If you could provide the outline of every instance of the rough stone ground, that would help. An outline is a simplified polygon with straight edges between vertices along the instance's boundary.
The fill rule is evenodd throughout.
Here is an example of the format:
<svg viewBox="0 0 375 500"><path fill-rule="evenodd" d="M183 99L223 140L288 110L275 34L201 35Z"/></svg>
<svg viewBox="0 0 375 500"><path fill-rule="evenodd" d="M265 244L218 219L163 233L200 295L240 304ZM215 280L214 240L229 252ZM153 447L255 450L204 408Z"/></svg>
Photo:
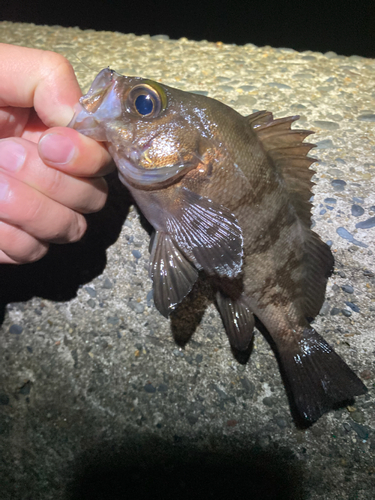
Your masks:
<svg viewBox="0 0 375 500"><path fill-rule="evenodd" d="M122 73L148 77L186 90L203 92L228 104L244 114L267 108L278 117L301 114L297 127L314 129L319 161L315 166L314 229L332 245L337 268L328 285L326 302L314 325L367 384L370 393L357 399L352 406L331 411L306 431L295 428L274 356L264 338L258 333L250 361L245 368L233 359L216 309L202 302L198 290L171 322L177 337L182 324L196 333L183 350L174 343L170 323L154 309L147 270L149 237L127 193L114 176L110 177L111 194L105 210L89 217L89 232L81 242L68 246L56 246L41 262L21 267L0 267L0 295L4 316L0 334L0 499L65 499L126 498L130 491L158 498L195 497L289 499L373 500L375 483L375 368L374 364L375 280L374 247L375 231L375 61L356 56L349 57L250 45L239 46L125 34L2 22L0 26L0 41L54 50L65 55L74 66L84 91L98 71L107 65ZM197 327L201 309L207 309Z"/></svg>

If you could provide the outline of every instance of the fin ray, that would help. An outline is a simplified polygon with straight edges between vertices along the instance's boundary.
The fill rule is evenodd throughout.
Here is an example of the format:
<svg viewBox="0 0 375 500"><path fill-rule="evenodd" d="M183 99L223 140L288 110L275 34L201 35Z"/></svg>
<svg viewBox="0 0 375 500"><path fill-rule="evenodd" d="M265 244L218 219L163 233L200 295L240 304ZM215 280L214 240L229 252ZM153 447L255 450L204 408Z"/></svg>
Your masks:
<svg viewBox="0 0 375 500"><path fill-rule="evenodd" d="M243 296L238 299L232 299L219 291L216 294L216 304L220 314L230 343L232 347L239 351L244 351L248 348L253 337L253 333L255 321L254 316L247 305Z"/></svg>
<svg viewBox="0 0 375 500"><path fill-rule="evenodd" d="M363 383L325 340L312 327L305 327L301 338L297 345L284 342L280 347L280 342L277 343L279 357L282 371L286 380L287 385L291 392L293 402L298 415L305 421L313 423L322 415L333 408L350 400L355 396L366 393L367 389Z"/></svg>
<svg viewBox="0 0 375 500"><path fill-rule="evenodd" d="M181 250L199 269L203 269L208 275L216 275L233 278L241 272L243 257L243 246L242 231L235 216L225 207L193 192L186 188L182 188L180 202L169 215L166 222L168 232Z"/></svg>
<svg viewBox="0 0 375 500"><path fill-rule="evenodd" d="M176 246L168 234L158 231L153 238L150 260L149 274L153 281L154 301L156 307L162 315L166 317L170 314L174 307L181 302L186 295L190 292L198 276L198 272L194 266L189 262Z"/></svg>

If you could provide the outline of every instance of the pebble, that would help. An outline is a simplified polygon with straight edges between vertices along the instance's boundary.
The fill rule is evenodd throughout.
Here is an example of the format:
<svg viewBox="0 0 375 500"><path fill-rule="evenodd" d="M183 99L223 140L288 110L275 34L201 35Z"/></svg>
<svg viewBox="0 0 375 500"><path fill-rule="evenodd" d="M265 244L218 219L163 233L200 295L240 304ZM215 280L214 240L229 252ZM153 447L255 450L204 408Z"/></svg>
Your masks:
<svg viewBox="0 0 375 500"><path fill-rule="evenodd" d="M109 289L113 288L113 284L112 283L109 279L110 278L105 278L105 279L103 283L102 288Z"/></svg>
<svg viewBox="0 0 375 500"><path fill-rule="evenodd" d="M119 323L119 318L111 316L110 316L108 317L107 318L107 323L112 324L110 325L115 325Z"/></svg>
<svg viewBox="0 0 375 500"><path fill-rule="evenodd" d="M279 89L291 89L291 87L289 85L278 82L272 82L267 84L269 85L269 86L278 88Z"/></svg>
<svg viewBox="0 0 375 500"><path fill-rule="evenodd" d="M324 316L329 313L330 307L330 303L328 301L324 301L324 302L319 313L319 315Z"/></svg>
<svg viewBox="0 0 375 500"><path fill-rule="evenodd" d="M337 202L338 201L334 198L327 197L329 198L325 198L324 201L327 204L336 204Z"/></svg>
<svg viewBox="0 0 375 500"><path fill-rule="evenodd" d="M355 304L353 302L345 301L345 304L349 307L355 312L360 312L360 308Z"/></svg>
<svg viewBox="0 0 375 500"><path fill-rule="evenodd" d="M174 349L173 351L173 355L177 357L184 357L184 352L182 352L182 351L178 349Z"/></svg>
<svg viewBox="0 0 375 500"><path fill-rule="evenodd" d="M95 308L96 304L95 300L94 300L90 298L87 302L87 304L90 306L88 307Z"/></svg>
<svg viewBox="0 0 375 500"><path fill-rule="evenodd" d="M334 146L333 141L329 139L324 139L326 140L318 141L317 141L316 145L317 149L326 149L333 148Z"/></svg>
<svg viewBox="0 0 375 500"><path fill-rule="evenodd" d="M130 300L128 304L131 309L138 314L144 313L145 307L143 304L133 300Z"/></svg>
<svg viewBox="0 0 375 500"><path fill-rule="evenodd" d="M256 98L253 97L249 95L242 95L238 97L235 102L236 105L247 106L253 106L256 102Z"/></svg>
<svg viewBox="0 0 375 500"><path fill-rule="evenodd" d="M347 240L356 245L360 247L366 248L369 246L368 245L355 239L352 234L343 227L340 227L336 229L337 234L342 238Z"/></svg>
<svg viewBox="0 0 375 500"><path fill-rule="evenodd" d="M359 197L353 197L352 199L353 203L362 204L364 203L364 199Z"/></svg>
<svg viewBox="0 0 375 500"><path fill-rule="evenodd" d="M0 405L8 405L9 403L9 399L8 395L4 393L0 393Z"/></svg>
<svg viewBox="0 0 375 500"><path fill-rule="evenodd" d="M331 310L330 315L332 315L332 316L340 314L341 311L342 310L336 307L333 307Z"/></svg>
<svg viewBox="0 0 375 500"><path fill-rule="evenodd" d="M274 397L270 396L263 398L263 404L266 406L271 407L275 405L277 401L276 400Z"/></svg>
<svg viewBox="0 0 375 500"><path fill-rule="evenodd" d="M357 120L364 121L374 122L375 120L375 114L365 114L358 116Z"/></svg>
<svg viewBox="0 0 375 500"><path fill-rule="evenodd" d="M278 426L278 427L282 429L288 426L287 422L284 418L280 417L276 416L278 417L275 417L275 422Z"/></svg>
<svg viewBox="0 0 375 500"><path fill-rule="evenodd" d="M346 174L340 169L335 167L330 167L327 169L327 173L332 176L334 176L338 178L342 177Z"/></svg>
<svg viewBox="0 0 375 500"><path fill-rule="evenodd" d="M321 209L319 213L320 215L324 215L327 211L327 210L323 208L324 209Z"/></svg>
<svg viewBox="0 0 375 500"><path fill-rule="evenodd" d="M191 93L199 95L208 96L209 94L209 92L208 91L198 90L194 90L189 92L191 92Z"/></svg>
<svg viewBox="0 0 375 500"><path fill-rule="evenodd" d="M359 411L355 411L350 413L350 417L353 418L351 419L358 423L364 423L365 419L365 417L363 413Z"/></svg>
<svg viewBox="0 0 375 500"><path fill-rule="evenodd" d="M21 334L23 332L23 328L22 326L17 324L14 324L10 326L9 331L12 334Z"/></svg>
<svg viewBox="0 0 375 500"><path fill-rule="evenodd" d="M340 192L344 190L347 183L344 181L339 179L335 179L331 181L331 184L335 191L340 191Z"/></svg>
<svg viewBox="0 0 375 500"><path fill-rule="evenodd" d="M344 239L351 241L353 241L353 235L343 227L338 227L336 231L339 236Z"/></svg>
<svg viewBox="0 0 375 500"><path fill-rule="evenodd" d="M235 399L234 396L229 396L215 384L213 384L212 383L211 388L215 390L218 395L220 400L225 401L230 401L234 403L235 403Z"/></svg>
<svg viewBox="0 0 375 500"><path fill-rule="evenodd" d="M240 378L241 385L248 394L253 395L255 391L255 385L246 377L244 376Z"/></svg>
<svg viewBox="0 0 375 500"><path fill-rule="evenodd" d="M364 210L360 205L354 204L353 204L351 208L351 214L356 217L363 215L364 211Z"/></svg>
<svg viewBox="0 0 375 500"><path fill-rule="evenodd" d="M352 294L354 293L354 288L352 286L348 285L344 285L342 286L341 287L341 288L345 293Z"/></svg>
<svg viewBox="0 0 375 500"><path fill-rule="evenodd" d="M364 229L368 229L374 227L375 227L375 216L360 222L356 224L356 228Z"/></svg>
<svg viewBox="0 0 375 500"><path fill-rule="evenodd" d="M369 431L367 427L360 424L356 422L350 421L350 425L357 434L358 435L360 439L367 440L369 436Z"/></svg>
<svg viewBox="0 0 375 500"><path fill-rule="evenodd" d="M346 317L350 317L352 316L352 312L350 310L346 309L341 309L342 314Z"/></svg>
<svg viewBox="0 0 375 500"><path fill-rule="evenodd" d="M230 92L234 90L233 86L229 85L219 85L218 88L224 92Z"/></svg>
<svg viewBox="0 0 375 500"><path fill-rule="evenodd" d="M201 354L197 354L195 360L197 364L201 363L203 359L203 355Z"/></svg>
<svg viewBox="0 0 375 500"><path fill-rule="evenodd" d="M257 89L257 87L252 85L243 85L239 87L241 89L246 92L247 92Z"/></svg>
<svg viewBox="0 0 375 500"><path fill-rule="evenodd" d="M132 250L132 254L137 260L141 258L142 255L140 251L138 250Z"/></svg>
<svg viewBox="0 0 375 500"><path fill-rule="evenodd" d="M148 307L152 307L154 305L153 296L153 290L150 290L147 294L146 299L147 305Z"/></svg>
<svg viewBox="0 0 375 500"><path fill-rule="evenodd" d="M90 296L91 297L95 298L97 295L97 293L95 289L89 286L86 286L84 289Z"/></svg>
<svg viewBox="0 0 375 500"><path fill-rule="evenodd" d="M150 383L148 383L144 386L144 390L148 393L154 393L156 392L156 388Z"/></svg>
<svg viewBox="0 0 375 500"><path fill-rule="evenodd" d="M340 127L339 124L334 122L328 121L317 120L312 123L319 128L325 130L335 130L339 128Z"/></svg>

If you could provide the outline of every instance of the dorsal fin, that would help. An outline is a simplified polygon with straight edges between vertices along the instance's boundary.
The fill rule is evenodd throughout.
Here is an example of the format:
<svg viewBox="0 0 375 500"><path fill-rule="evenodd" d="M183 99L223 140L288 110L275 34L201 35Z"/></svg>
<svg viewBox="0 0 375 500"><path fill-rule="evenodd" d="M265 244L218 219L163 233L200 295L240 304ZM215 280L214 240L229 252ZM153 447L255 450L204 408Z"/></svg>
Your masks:
<svg viewBox="0 0 375 500"><path fill-rule="evenodd" d="M311 206L310 199L312 194L311 189L314 184L311 179L315 172L308 167L317 160L307 157L308 152L316 145L306 143L302 143L304 139L313 132L305 130L291 130L291 124L295 121L299 119L298 115L274 120L271 112L261 111L247 117L248 124L250 125L260 142L265 152L270 158L286 185L287 189L291 194L291 201L300 219L309 228L311 224Z"/></svg>
<svg viewBox="0 0 375 500"><path fill-rule="evenodd" d="M273 119L272 112L262 111L247 117L248 123L257 137L264 151L274 166L279 176L283 179L286 188L290 194L290 200L301 223L301 230L303 234L304 248L304 255L301 268L301 276L304 293L301 299L301 309L307 317L315 317L318 313L323 302L327 279L332 272L334 264L332 254L329 248L311 228L311 209L312 205L310 201L312 194L311 189L314 184L311 180L314 171L308 167L317 160L307 156L308 152L316 146L302 141L313 132L305 130L291 130L291 126L294 121L298 120L299 116L293 116L280 119Z"/></svg>

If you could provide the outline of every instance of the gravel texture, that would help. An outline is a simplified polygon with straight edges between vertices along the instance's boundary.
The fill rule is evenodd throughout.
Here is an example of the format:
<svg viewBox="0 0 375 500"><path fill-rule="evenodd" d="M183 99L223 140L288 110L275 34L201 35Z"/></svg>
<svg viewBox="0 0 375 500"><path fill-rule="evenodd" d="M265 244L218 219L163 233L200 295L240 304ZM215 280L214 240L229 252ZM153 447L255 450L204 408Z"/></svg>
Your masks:
<svg viewBox="0 0 375 500"><path fill-rule="evenodd" d="M147 270L149 237L147 224L132 207L130 196L113 175L109 177L110 197L104 210L88 217L89 229L81 243L54 247L38 264L0 267L0 448L1 500L48 499L142 498L143 494L157 498L216 497L284 499L374 499L375 480L375 366L374 362L375 286L374 242L375 238L375 60L267 47L240 46L135 35L1 22L0 41L61 52L72 62L83 90L87 90L97 72L107 65L121 73L151 78L182 89L203 93L229 104L244 115L263 108L274 112L276 117L300 114L296 126L313 130L319 162L314 164L314 229L330 244L336 260L336 270L328 284L326 300L314 326L365 381L370 393L356 399L352 406L332 411L307 430L297 429L291 418L285 392L272 351L259 333L248 366L239 365L231 354L219 316L213 306L205 301L204 290L196 290L169 322L154 309ZM174 342L173 335L181 345L195 332L183 350Z"/></svg>

